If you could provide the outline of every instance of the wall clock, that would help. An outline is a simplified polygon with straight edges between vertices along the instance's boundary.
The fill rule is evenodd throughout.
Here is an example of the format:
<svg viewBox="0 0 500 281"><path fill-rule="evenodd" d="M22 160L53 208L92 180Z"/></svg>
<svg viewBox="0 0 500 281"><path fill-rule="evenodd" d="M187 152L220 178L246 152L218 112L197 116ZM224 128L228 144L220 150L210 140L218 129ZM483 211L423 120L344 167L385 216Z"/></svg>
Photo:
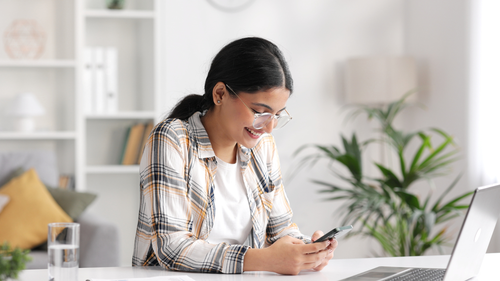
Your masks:
<svg viewBox="0 0 500 281"><path fill-rule="evenodd" d="M212 6L219 10L227 12L237 12L243 10L249 6L255 1L254 0L207 0Z"/></svg>

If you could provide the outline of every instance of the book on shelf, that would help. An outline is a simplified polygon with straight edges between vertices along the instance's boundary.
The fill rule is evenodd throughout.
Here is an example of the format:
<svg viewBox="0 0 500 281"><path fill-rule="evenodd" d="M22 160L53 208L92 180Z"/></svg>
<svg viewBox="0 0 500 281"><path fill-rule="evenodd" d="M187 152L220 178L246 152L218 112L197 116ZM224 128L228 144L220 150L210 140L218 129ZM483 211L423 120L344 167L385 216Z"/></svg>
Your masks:
<svg viewBox="0 0 500 281"><path fill-rule="evenodd" d="M147 142L149 136L154 126L153 122L149 122L145 124L145 128L139 152L137 158L136 164L140 164L141 159L144 151L144 148Z"/></svg>
<svg viewBox="0 0 500 281"><path fill-rule="evenodd" d="M140 123L135 125L134 125L128 129L128 132L125 143L124 151L121 163L123 165L132 165L136 164L140 148L141 143L143 138L145 128L145 124Z"/></svg>
<svg viewBox="0 0 500 281"><path fill-rule="evenodd" d="M73 190L75 186L74 179L75 178L71 175L60 175L59 178L59 185L58 183L59 188Z"/></svg>
<svg viewBox="0 0 500 281"><path fill-rule="evenodd" d="M153 122L148 122L146 123L140 123L127 127L123 149L120 163L123 165L129 165L140 164L141 157L143 152L149 136L154 126Z"/></svg>
<svg viewBox="0 0 500 281"><path fill-rule="evenodd" d="M130 133L131 127L127 127L126 130L125 136L124 143L121 155L120 157L121 157L119 161L120 161L120 164L123 164L125 153L127 149Z"/></svg>

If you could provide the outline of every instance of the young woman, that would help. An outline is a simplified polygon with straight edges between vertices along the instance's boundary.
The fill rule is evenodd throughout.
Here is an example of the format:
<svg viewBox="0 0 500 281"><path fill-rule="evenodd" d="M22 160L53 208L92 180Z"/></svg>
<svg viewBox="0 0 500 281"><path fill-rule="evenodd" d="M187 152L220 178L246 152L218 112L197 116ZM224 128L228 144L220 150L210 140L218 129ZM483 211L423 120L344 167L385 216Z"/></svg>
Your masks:
<svg viewBox="0 0 500 281"><path fill-rule="evenodd" d="M150 266L159 265L170 270L225 273L240 273L244 271L270 271L283 274L296 274L305 269L321 270L333 256L333 252L337 245L335 240L315 243L300 233L296 225L291 221L292 213L283 187L277 150L271 132L282 127L292 119L286 108L286 103L293 90L293 84L290 72L281 52L273 43L261 38L243 38L228 44L214 58L205 83L205 95L189 95L179 102L166 119L158 124L151 133L141 160L140 171L141 200L133 260L133 266ZM316 231L312 237L313 241L322 235L322 231Z"/></svg>

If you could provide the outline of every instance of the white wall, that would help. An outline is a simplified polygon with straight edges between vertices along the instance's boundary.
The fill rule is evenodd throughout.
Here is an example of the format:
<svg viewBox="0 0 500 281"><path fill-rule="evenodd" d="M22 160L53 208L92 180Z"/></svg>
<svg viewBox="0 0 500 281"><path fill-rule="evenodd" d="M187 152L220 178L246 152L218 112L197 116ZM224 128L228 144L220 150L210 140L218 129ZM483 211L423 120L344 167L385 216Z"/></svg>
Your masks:
<svg viewBox="0 0 500 281"><path fill-rule="evenodd" d="M472 190L481 185L474 164L475 154L473 128L470 127L474 116L471 106L475 97L470 94L469 90L470 72L469 67L471 31L470 6L470 0L446 0L442 1L422 0L407 0L405 10L405 49L408 54L414 56L419 62L421 92L422 96L421 101L427 106L427 110L416 110L409 115L406 121L410 128L438 127L444 129L453 136L461 149L462 158L455 166L451 175L437 181L439 187L446 187L458 173L463 173L463 176L452 194L456 195ZM450 233L456 236L462 220L457 220L450 227ZM492 246L499 240L500 236L497 231L493 237L491 251L499 251ZM448 254L451 248L446 248Z"/></svg>
<svg viewBox="0 0 500 281"><path fill-rule="evenodd" d="M468 0L446 0L442 1L420 0L407 0L405 8L405 52L418 60L420 95L420 100L427 108L423 110L415 109L407 120L412 129L431 127L442 128L453 136L462 150L463 158L455 168L454 172L465 172L464 176L458 185L457 192L461 192L473 189L477 186L470 182L466 164L469 156L468 134L469 130L467 125L469 117L468 68L469 22Z"/></svg>
<svg viewBox="0 0 500 281"><path fill-rule="evenodd" d="M293 120L284 130L274 132L279 148L283 174L288 174L292 160L292 153L303 144L311 143L326 144L340 144L340 132L350 135L353 123L347 125L343 122L342 71L342 66L347 57L361 55L395 55L402 54L404 43L404 2L397 0L337 0L333 1L313 0L277 0L271 1L257 0L245 10L237 13L227 13L215 9L206 1L175 0L164 3L166 42L165 111L167 111L184 95L192 93L202 94L204 82L211 60L221 47L235 39L246 36L260 36L275 42L283 51L289 63L295 82L295 90L287 105ZM318 193L319 187L309 182L311 178L330 180L326 170L318 166L315 170L303 172L290 181L285 178L286 188L294 213L294 220L305 234L310 234L318 229L325 231L341 224L335 214L338 204L323 201L324 197ZM343 241L336 252L336 257L342 258L370 256L368 241L358 238ZM369 127L360 125L362 130L367 131Z"/></svg>
<svg viewBox="0 0 500 281"><path fill-rule="evenodd" d="M500 147L497 142L500 137L500 131L494 129L497 125L498 105L500 101L500 84L498 84L498 73L497 69L500 62L500 41L497 35L497 28L500 24L498 13L500 9L500 1L475 0L470 2L471 19L470 58L470 101L469 110L470 144L469 171L475 182L479 182L483 185L488 185L499 182L499 165ZM489 252L500 252L500 223L497 224L494 237L489 246Z"/></svg>

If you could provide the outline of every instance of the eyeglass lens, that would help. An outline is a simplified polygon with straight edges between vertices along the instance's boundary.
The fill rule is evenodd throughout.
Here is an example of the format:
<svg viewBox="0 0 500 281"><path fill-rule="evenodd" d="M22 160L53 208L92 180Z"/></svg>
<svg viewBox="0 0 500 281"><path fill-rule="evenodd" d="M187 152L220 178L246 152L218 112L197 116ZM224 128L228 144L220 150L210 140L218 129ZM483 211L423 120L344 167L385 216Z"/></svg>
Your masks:
<svg viewBox="0 0 500 281"><path fill-rule="evenodd" d="M266 126L271 120L272 119L274 119L274 116L270 114L265 114L258 117L254 120L254 124L253 124L256 129L260 129ZM286 114L282 113L277 119L278 120L274 120L274 128L280 128L284 126L290 119L290 117Z"/></svg>

